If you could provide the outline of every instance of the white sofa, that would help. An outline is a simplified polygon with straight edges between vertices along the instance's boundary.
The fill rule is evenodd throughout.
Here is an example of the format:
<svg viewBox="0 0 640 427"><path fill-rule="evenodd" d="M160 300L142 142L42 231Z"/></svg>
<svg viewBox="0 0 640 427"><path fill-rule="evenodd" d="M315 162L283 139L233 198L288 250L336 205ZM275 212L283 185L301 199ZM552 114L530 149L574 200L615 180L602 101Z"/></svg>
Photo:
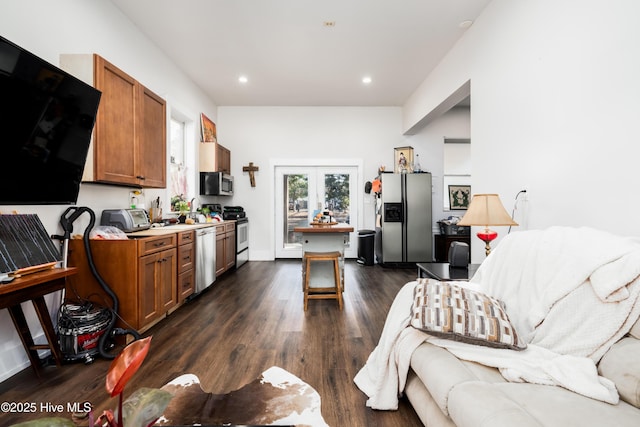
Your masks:
<svg viewBox="0 0 640 427"><path fill-rule="evenodd" d="M437 332L414 328L417 282L408 283L399 293L391 308L379 343L354 381L370 397L366 404L375 409L395 409L397 396L406 395L425 426L492 427L531 427L640 426L640 241L586 228L553 227L546 230L513 233L505 238L485 261L470 282L461 286L489 294L504 303L510 321L527 346L526 350L496 349L448 338L434 337ZM406 315L412 302L413 315ZM540 360L530 357L544 355Z"/></svg>
<svg viewBox="0 0 640 427"><path fill-rule="evenodd" d="M613 380L620 395L620 402L614 405L590 398L557 386L507 382L498 369L459 359L445 349L425 342L416 349L411 358L411 366L404 392L426 427L516 427L589 427L635 427L640 426L640 344L640 323L636 323L632 334L615 343L598 364L599 374Z"/></svg>

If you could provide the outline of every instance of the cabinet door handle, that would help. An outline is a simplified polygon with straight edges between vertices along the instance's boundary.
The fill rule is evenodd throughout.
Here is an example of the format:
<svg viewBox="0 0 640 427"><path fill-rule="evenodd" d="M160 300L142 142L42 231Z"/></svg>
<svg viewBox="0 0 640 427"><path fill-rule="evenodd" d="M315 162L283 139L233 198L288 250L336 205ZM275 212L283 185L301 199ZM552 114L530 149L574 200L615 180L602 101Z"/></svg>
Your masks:
<svg viewBox="0 0 640 427"><path fill-rule="evenodd" d="M139 175L135 177L138 179L143 180L147 179L143 176Z"/></svg>
<svg viewBox="0 0 640 427"><path fill-rule="evenodd" d="M162 242L158 242L153 245L156 247L160 247L165 245L167 243L163 241Z"/></svg>

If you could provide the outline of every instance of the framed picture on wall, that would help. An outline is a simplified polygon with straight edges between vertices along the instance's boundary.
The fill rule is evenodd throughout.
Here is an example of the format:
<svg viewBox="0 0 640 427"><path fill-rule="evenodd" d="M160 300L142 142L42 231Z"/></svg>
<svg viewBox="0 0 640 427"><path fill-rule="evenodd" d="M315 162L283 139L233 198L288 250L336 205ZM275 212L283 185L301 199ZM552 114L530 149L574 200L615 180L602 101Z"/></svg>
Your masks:
<svg viewBox="0 0 640 427"><path fill-rule="evenodd" d="M408 146L406 147L396 147L394 150L394 173L411 172L411 169L413 162L414 151L412 147Z"/></svg>
<svg viewBox="0 0 640 427"><path fill-rule="evenodd" d="M201 115L201 122L202 142L217 142L217 136L216 127L215 123L206 116L203 112Z"/></svg>
<svg viewBox="0 0 640 427"><path fill-rule="evenodd" d="M449 201L450 210L464 210L468 209L471 197L471 185L448 185L448 189Z"/></svg>

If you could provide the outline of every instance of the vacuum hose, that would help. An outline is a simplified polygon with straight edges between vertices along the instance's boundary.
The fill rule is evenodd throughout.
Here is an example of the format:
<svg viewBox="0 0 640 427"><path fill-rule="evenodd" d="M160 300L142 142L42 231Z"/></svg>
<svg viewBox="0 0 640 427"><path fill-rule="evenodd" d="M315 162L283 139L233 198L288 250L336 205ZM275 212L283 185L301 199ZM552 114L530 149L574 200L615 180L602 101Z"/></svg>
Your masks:
<svg viewBox="0 0 640 427"><path fill-rule="evenodd" d="M110 341L114 335L130 335L134 337L134 340L140 339L140 334L136 331L132 329L127 329L115 328L115 324L119 307L119 300L117 296L102 277L96 268L93 258L90 246L90 233L95 224L95 214L89 207L70 207L62 215L60 222L65 233L63 239L70 239L73 228L72 223L83 213L88 213L90 217L89 223L84 232L83 237L83 241L89 267L91 272L101 287L112 301L111 318L104 333L100 337L98 345L99 354L104 358L108 359L112 359L117 356L109 352L111 345ZM53 236L58 238L62 236Z"/></svg>

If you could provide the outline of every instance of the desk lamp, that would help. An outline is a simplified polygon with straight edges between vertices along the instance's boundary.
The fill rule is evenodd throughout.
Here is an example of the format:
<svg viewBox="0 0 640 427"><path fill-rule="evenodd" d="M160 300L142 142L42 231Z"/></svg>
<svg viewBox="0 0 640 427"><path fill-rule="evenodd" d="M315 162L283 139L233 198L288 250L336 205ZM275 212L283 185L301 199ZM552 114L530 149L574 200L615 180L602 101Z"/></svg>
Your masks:
<svg viewBox="0 0 640 427"><path fill-rule="evenodd" d="M489 229L489 226L507 226L518 225L510 216L505 209L497 194L478 194L474 195L466 212L462 219L456 224L459 226L483 226L485 229L477 233L478 238L485 242L485 253L487 257L490 254L491 248L489 243L497 237L497 232Z"/></svg>

